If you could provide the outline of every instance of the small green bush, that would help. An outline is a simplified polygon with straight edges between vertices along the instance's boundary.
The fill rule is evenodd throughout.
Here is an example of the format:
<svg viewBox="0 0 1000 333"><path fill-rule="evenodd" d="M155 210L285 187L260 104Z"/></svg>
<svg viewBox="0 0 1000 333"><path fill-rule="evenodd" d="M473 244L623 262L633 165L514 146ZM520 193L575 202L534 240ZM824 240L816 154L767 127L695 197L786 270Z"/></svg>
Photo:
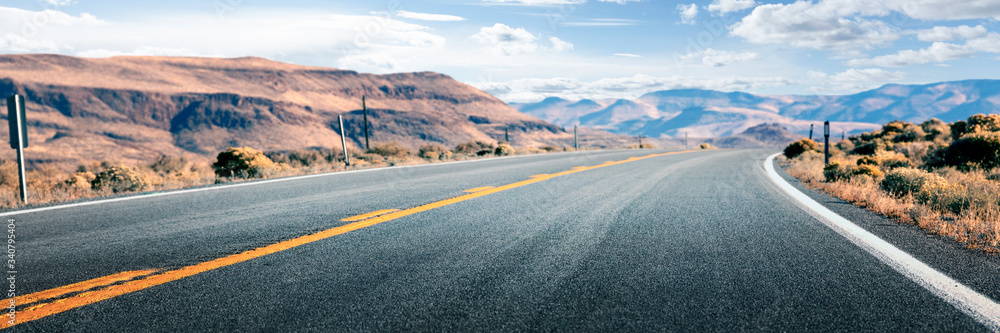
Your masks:
<svg viewBox="0 0 1000 333"><path fill-rule="evenodd" d="M916 195L925 189L937 187L944 187L948 184L946 180L938 175L926 172L922 170L910 168L899 168L888 172L879 184L881 189L891 195L901 198L908 195Z"/></svg>
<svg viewBox="0 0 1000 333"><path fill-rule="evenodd" d="M850 179L851 176L855 174L856 168L853 166L848 164L844 164L838 161L834 161L827 165L823 169L823 174L827 182L845 181Z"/></svg>
<svg viewBox="0 0 1000 333"><path fill-rule="evenodd" d="M98 174L91 182L92 189L96 191L110 191L114 193L118 193L140 191L146 188L150 184L146 175L133 168L119 165L114 165Z"/></svg>
<svg viewBox="0 0 1000 333"><path fill-rule="evenodd" d="M964 135L961 139L957 140L950 145L944 153L944 164L957 167L962 170L968 170L978 167L988 171L1000 166L1000 132L988 132L986 133L973 133Z"/></svg>
<svg viewBox="0 0 1000 333"><path fill-rule="evenodd" d="M515 150L510 144L506 143L499 143L494 152L495 155L500 156L504 156L511 155L515 153Z"/></svg>
<svg viewBox="0 0 1000 333"><path fill-rule="evenodd" d="M275 167L274 162L267 157L261 152L250 147L242 147L240 148L232 147L218 154L216 162L212 164L213 169L219 177L259 178L267 176Z"/></svg>
<svg viewBox="0 0 1000 333"><path fill-rule="evenodd" d="M784 149L784 154L787 158L792 159L798 156L807 151L811 151L818 150L819 145L814 141L810 139L802 139L792 143Z"/></svg>

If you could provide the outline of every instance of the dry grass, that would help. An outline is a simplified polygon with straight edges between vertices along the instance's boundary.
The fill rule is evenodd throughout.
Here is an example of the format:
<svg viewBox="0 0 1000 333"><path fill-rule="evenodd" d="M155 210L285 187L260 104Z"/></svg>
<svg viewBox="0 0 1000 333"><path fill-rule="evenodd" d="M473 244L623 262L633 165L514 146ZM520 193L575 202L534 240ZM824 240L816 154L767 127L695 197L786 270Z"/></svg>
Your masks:
<svg viewBox="0 0 1000 333"><path fill-rule="evenodd" d="M480 142L471 142L457 148L461 154L437 145L424 145L416 155L396 143L377 144L368 152L351 152L351 166L345 166L343 152L339 150L330 151L302 150L287 152L260 152L248 147L230 149L223 153L227 163L214 162L219 166L213 168L212 164L193 162L181 157L163 156L151 164L134 166L118 162L94 162L79 166L75 172L67 172L54 166L44 166L36 170L28 170L29 205L40 205L95 198L140 191L160 191L194 187L212 184L244 181L256 178L273 178L400 165L407 165L486 158L496 156L532 154L569 151L573 148L560 148L542 149L533 147L515 148L506 143L496 145ZM8 160L0 160L0 209L8 210L27 206L20 202L17 163ZM220 166L224 169L224 175L216 174ZM492 148L485 154L477 154L488 147ZM132 182L141 182L142 186L133 186Z"/></svg>
<svg viewBox="0 0 1000 333"><path fill-rule="evenodd" d="M823 155L813 152L806 152L802 156L790 160L783 157L779 159L789 174L803 182L807 187L814 188L902 223L914 224L933 233L950 237L972 248L977 248L992 253L1000 252L1000 182L988 179L993 174L981 171L961 172L954 168L938 170L928 178L933 180L924 189L910 190L897 196L889 194L881 185L886 178L864 175L842 178L836 181L828 181L823 173Z"/></svg>

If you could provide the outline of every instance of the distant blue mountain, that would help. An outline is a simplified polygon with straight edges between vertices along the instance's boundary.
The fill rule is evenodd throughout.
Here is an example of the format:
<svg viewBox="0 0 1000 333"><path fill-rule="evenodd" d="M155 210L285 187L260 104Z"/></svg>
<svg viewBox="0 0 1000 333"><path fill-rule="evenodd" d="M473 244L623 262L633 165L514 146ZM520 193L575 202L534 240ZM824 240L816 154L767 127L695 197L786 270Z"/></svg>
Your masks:
<svg viewBox="0 0 1000 333"><path fill-rule="evenodd" d="M657 137L681 136L685 133L707 136L722 136L739 134L744 130L761 123L778 123L797 133L807 133L809 125L828 120L834 122L840 131L853 132L869 130L880 124L895 120L921 122L934 117L949 122L965 119L977 113L1000 113L1000 80L966 80L918 85L889 84L879 88L849 95L798 95L770 96L745 93L695 89L682 89L651 92L632 100L619 99L570 101L558 98L549 98L541 102L511 105L523 112L564 127L575 124L604 129L621 134L642 135Z"/></svg>

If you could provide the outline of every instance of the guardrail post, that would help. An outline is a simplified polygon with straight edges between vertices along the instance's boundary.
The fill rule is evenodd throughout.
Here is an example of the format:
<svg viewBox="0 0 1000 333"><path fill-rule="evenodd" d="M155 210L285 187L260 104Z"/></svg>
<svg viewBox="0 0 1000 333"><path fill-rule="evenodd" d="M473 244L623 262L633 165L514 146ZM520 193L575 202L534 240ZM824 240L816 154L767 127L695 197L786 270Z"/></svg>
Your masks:
<svg viewBox="0 0 1000 333"><path fill-rule="evenodd" d="M8 113L8 118L10 133L10 148L16 149L19 175L20 195L22 202L27 203L27 187L24 154L23 150L28 146L27 133L27 129L25 117L25 102L23 96L15 94L7 99Z"/></svg>
<svg viewBox="0 0 1000 333"><path fill-rule="evenodd" d="M348 149L346 145L346 139L342 115L338 115L339 123L340 127L340 131L342 142L342 146L345 159L345 166L350 166L349 155Z"/></svg>

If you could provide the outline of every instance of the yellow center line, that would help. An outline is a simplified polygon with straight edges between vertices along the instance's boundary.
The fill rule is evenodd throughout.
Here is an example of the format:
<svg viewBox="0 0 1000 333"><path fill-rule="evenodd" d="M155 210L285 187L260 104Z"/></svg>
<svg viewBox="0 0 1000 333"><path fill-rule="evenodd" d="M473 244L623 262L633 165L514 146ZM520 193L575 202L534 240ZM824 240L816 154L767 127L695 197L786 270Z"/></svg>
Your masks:
<svg viewBox="0 0 1000 333"><path fill-rule="evenodd" d="M160 269L150 269L148 270L127 271L89 280L75 283L60 287L16 297L12 299L3 299L0 303L6 306L10 304L12 300L17 306L26 305L41 301L59 297L64 295L87 290L112 284L117 282L130 280L145 275L149 275L160 271Z"/></svg>
<svg viewBox="0 0 1000 333"><path fill-rule="evenodd" d="M654 154L617 161L609 161L599 165L576 168L558 173L534 176L530 179L487 189L407 209L372 215L376 217L352 223L244 252L181 268L114 285L45 304L37 305L16 313L16 324L34 320L144 289L174 281L208 271L235 264L360 229L421 212L539 182L556 177L589 170L651 158L694 151L693 150ZM55 294L58 290L85 283L108 278L104 277L37 293ZM0 320L0 329L12 326L7 320ZM366 215L382 212L378 211Z"/></svg>
<svg viewBox="0 0 1000 333"><path fill-rule="evenodd" d="M493 188L494 188L494 186L486 186L482 187L479 187L471 189L465 190L462 192L471 193L477 192Z"/></svg>
<svg viewBox="0 0 1000 333"><path fill-rule="evenodd" d="M528 177L530 178L538 178L550 176L549 174L535 174L537 175L532 175Z"/></svg>
<svg viewBox="0 0 1000 333"><path fill-rule="evenodd" d="M340 221L349 222L353 222L363 220L388 213L398 211L398 209L385 209L363 214L357 215L342 219Z"/></svg>

